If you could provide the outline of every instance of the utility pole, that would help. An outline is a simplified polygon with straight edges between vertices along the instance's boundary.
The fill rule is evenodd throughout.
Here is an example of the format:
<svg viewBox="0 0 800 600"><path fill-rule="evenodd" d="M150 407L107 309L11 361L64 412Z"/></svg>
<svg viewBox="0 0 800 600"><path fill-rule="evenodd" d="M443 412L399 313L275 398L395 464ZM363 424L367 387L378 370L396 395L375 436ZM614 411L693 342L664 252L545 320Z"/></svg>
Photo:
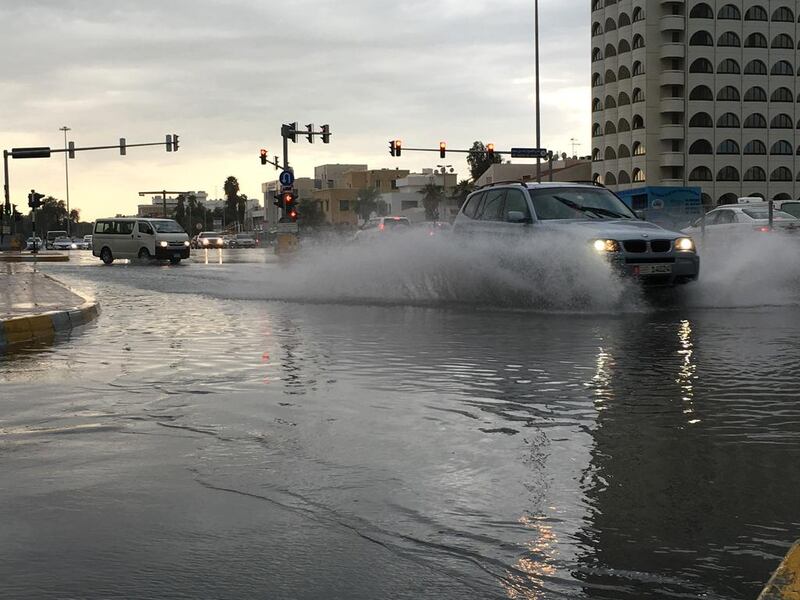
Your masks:
<svg viewBox="0 0 800 600"><path fill-rule="evenodd" d="M64 132L65 177L66 189L66 199L67 221L67 230L68 236L71 236L71 219L70 210L69 189L68 166L68 149L67 132L72 130L66 126L62 126L59 130Z"/></svg>
<svg viewBox="0 0 800 600"><path fill-rule="evenodd" d="M541 129L540 106L540 74L539 43L539 1L535 0L534 6L535 16L535 82L536 104L535 108L536 116L536 147L541 149ZM541 160L538 156L536 159L536 170L537 182L541 184Z"/></svg>

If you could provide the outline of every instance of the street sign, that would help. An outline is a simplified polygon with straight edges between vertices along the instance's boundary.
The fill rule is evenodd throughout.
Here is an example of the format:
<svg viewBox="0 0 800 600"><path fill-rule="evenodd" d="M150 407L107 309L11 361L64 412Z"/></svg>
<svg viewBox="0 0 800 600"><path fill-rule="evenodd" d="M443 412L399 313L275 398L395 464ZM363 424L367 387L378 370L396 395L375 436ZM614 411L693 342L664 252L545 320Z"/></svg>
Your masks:
<svg viewBox="0 0 800 600"><path fill-rule="evenodd" d="M279 177L279 182L285 187L290 187L294 182L294 174L290 171L282 171Z"/></svg>
<svg viewBox="0 0 800 600"><path fill-rule="evenodd" d="M541 148L511 148L511 158L548 158L548 153L547 149Z"/></svg>

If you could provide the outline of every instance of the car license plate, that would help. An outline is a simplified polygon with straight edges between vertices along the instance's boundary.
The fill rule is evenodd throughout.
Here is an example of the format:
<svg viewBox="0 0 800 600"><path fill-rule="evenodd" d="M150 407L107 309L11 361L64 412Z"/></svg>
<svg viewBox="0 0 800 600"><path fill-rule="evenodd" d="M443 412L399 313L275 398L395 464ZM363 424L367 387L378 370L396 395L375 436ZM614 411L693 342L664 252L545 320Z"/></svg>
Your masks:
<svg viewBox="0 0 800 600"><path fill-rule="evenodd" d="M643 264L634 266L634 275L645 275L668 274L672 273L672 264Z"/></svg>

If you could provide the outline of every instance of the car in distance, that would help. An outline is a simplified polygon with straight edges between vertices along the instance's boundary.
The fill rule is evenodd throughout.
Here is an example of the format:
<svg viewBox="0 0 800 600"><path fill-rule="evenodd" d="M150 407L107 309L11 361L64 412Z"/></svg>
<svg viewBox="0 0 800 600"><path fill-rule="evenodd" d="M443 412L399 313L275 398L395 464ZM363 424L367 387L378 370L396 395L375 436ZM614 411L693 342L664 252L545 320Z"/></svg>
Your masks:
<svg viewBox="0 0 800 600"><path fill-rule="evenodd" d="M245 233L240 233L232 236L228 243L229 247L234 248L255 248L257 244L255 240L252 235Z"/></svg>
<svg viewBox="0 0 800 600"><path fill-rule="evenodd" d="M222 234L212 231L205 231L198 234L197 239L197 247L206 249L213 248L224 248L224 238Z"/></svg>
<svg viewBox="0 0 800 600"><path fill-rule="evenodd" d="M71 238L66 236L61 236L54 239L50 247L55 250L67 250L76 249L77 247Z"/></svg>
<svg viewBox="0 0 800 600"><path fill-rule="evenodd" d="M68 233L64 230L52 230L47 233L45 237L45 245L46 249L53 249L55 240L60 237L68 237Z"/></svg>
<svg viewBox="0 0 800 600"><path fill-rule="evenodd" d="M355 232L354 241L363 241L385 239L387 235L408 232L411 228L410 220L406 217L400 216L371 217L360 229Z"/></svg>
<svg viewBox="0 0 800 600"><path fill-rule="evenodd" d="M39 236L34 237L36 238L32 237L27 238L26 243L26 250L33 250L35 245L36 250L41 250L44 248L42 244L42 240Z"/></svg>
<svg viewBox="0 0 800 600"><path fill-rule="evenodd" d="M510 236L575 236L586 241L587 246L606 257L617 273L635 278L644 284L671 286L696 280L699 275L699 260L693 239L683 233L671 231L642 220L617 196L599 184L513 182L493 184L479 189L468 196L453 224L453 235L502 237L506 239Z"/></svg>
<svg viewBox="0 0 800 600"><path fill-rule="evenodd" d="M92 241L92 254L100 258L106 264L110 264L116 259L167 260L173 264L178 264L181 260L189 257L190 252L188 235L178 223L171 219L149 218L110 218L96 220Z"/></svg>
<svg viewBox="0 0 800 600"><path fill-rule="evenodd" d="M83 241L86 247L86 249L92 249L92 237L94 237L90 234L84 236Z"/></svg>
<svg viewBox="0 0 800 600"><path fill-rule="evenodd" d="M710 244L725 244L752 234L773 232L784 233L795 233L800 234L800 219L774 206L772 228L769 221L769 204L758 198L740 198L738 204L730 204L718 206L683 230L687 234L697 237L703 237L704 241ZM787 208L792 209L787 200ZM778 205L779 201L773 204Z"/></svg>

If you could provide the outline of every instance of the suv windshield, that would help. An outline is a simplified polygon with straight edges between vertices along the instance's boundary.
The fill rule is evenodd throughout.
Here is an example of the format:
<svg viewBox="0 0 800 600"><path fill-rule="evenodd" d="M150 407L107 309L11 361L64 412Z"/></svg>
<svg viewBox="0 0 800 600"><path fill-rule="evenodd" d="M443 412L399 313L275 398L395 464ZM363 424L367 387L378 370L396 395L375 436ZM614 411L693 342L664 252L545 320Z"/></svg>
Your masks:
<svg viewBox="0 0 800 600"><path fill-rule="evenodd" d="M151 221L152 224L155 228L157 232L162 233L185 233L184 229L175 221Z"/></svg>
<svg viewBox="0 0 800 600"><path fill-rule="evenodd" d="M585 188L546 188L542 189L529 189L538 220L570 219L636 219L635 214L618 198L609 191L599 188L595 189Z"/></svg>

